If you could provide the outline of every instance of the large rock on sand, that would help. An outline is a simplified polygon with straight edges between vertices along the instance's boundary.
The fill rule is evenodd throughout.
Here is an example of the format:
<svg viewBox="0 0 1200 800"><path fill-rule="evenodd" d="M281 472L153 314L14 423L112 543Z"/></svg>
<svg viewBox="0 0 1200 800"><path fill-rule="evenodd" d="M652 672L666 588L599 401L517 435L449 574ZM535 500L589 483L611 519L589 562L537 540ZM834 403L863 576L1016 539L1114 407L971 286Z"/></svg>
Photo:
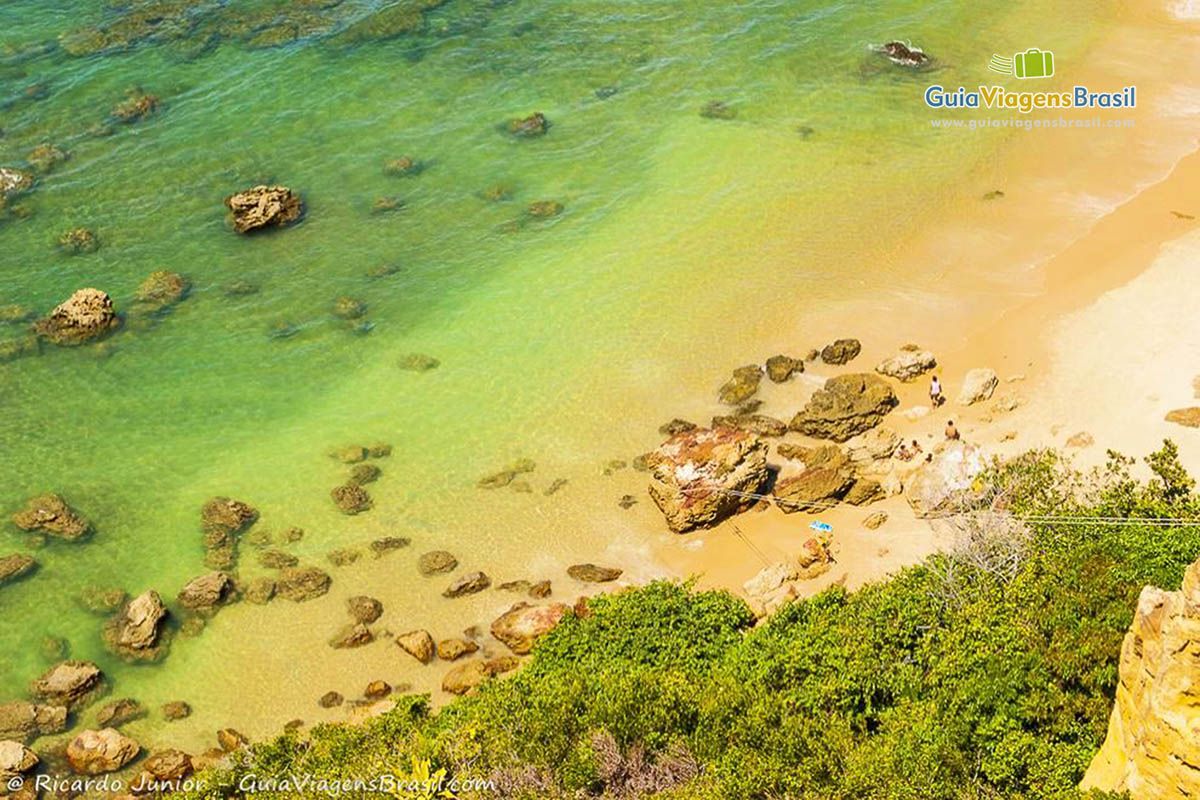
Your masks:
<svg viewBox="0 0 1200 800"><path fill-rule="evenodd" d="M934 354L926 350L914 349L905 350L894 356L883 361L874 368L876 372L905 382L911 381L938 365Z"/></svg>
<svg viewBox="0 0 1200 800"><path fill-rule="evenodd" d="M66 755L72 769L78 774L93 775L117 771L134 759L140 751L140 745L134 740L123 735L112 727L100 730L85 730L73 739L66 748Z"/></svg>
<svg viewBox="0 0 1200 800"><path fill-rule="evenodd" d="M135 660L154 660L162 655L163 649L160 645L160 628L167 616L167 611L158 593L149 589L131 600L120 613L106 623L103 630L103 639L110 650L125 658Z"/></svg>
<svg viewBox="0 0 1200 800"><path fill-rule="evenodd" d="M537 639L549 632L562 620L569 610L566 605L559 603L537 606L522 603L518 603L491 623L490 629L493 636L507 646L514 654L523 655L529 653Z"/></svg>
<svg viewBox="0 0 1200 800"><path fill-rule="evenodd" d="M778 507L787 514L802 511L819 512L830 508L846 496L855 482L854 471L844 466L821 466L807 468L797 476L780 480L775 486L773 491Z"/></svg>
<svg viewBox="0 0 1200 800"><path fill-rule="evenodd" d="M91 662L79 660L66 660L56 664L32 682L30 689L32 695L53 705L71 709L84 703L94 691L100 687L103 677L101 670Z"/></svg>
<svg viewBox="0 0 1200 800"><path fill-rule="evenodd" d="M225 205L230 209L234 231L240 234L244 234L260 228L287 225L299 219L303 212L303 203L301 198L287 187L260 185L225 198Z"/></svg>
<svg viewBox="0 0 1200 800"><path fill-rule="evenodd" d="M1084 776L1081 788L1126 795L1136 800L1180 800L1200 796L1200 771L1197 767L1199 713L1195 699L1200 692L1200 561L1187 568L1179 592L1168 592L1148 585L1142 590L1131 626L1121 646L1116 696L1105 741Z"/></svg>
<svg viewBox="0 0 1200 800"><path fill-rule="evenodd" d="M13 522L22 530L39 532L70 541L76 541L86 537L91 531L90 523L66 503L59 494L43 494L30 499L25 508L13 514Z"/></svg>
<svg viewBox="0 0 1200 800"><path fill-rule="evenodd" d="M731 493L757 493L766 483L769 476L766 461L768 446L757 437L747 432L730 428L705 429L699 428L674 435L646 458L653 480L647 491L664 515L671 531L681 533L700 527L709 527L752 504L754 499Z"/></svg>
<svg viewBox="0 0 1200 800"><path fill-rule="evenodd" d="M964 378L963 384L957 399L958 404L966 406L989 399L997 387L999 382L996 372L989 368L977 368L969 371Z"/></svg>
<svg viewBox="0 0 1200 800"><path fill-rule="evenodd" d="M920 515L959 508L973 497L975 480L987 467L987 456L980 447L960 440L948 442L937 449L932 460L923 464L904 483L905 496L912 508Z"/></svg>
<svg viewBox="0 0 1200 800"><path fill-rule="evenodd" d="M35 322L34 331L40 336L57 345L64 346L76 346L101 338L118 328L122 322L115 312L111 299L107 293L94 288L85 288L77 291L51 311L49 315Z"/></svg>
<svg viewBox="0 0 1200 800"><path fill-rule="evenodd" d="M843 442L878 425L899 402L888 383L878 376L867 373L853 373L833 377L827 380L823 388L815 392L804 409L793 418L790 428L809 436Z"/></svg>

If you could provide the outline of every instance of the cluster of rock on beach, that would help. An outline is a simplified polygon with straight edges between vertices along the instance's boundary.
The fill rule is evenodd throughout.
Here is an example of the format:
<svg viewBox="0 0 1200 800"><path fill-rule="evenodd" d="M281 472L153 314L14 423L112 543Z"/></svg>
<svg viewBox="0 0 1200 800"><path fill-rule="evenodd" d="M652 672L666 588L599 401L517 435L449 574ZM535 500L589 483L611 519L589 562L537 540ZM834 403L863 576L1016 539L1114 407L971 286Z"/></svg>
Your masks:
<svg viewBox="0 0 1200 800"><path fill-rule="evenodd" d="M95 633L114 657L130 662L156 662L166 658L177 640L199 636L209 619L232 603L310 602L329 594L335 584L334 572L366 557L383 558L412 547L409 537L383 536L358 547L340 547L325 554L326 564L303 563L289 548L306 537L302 528L289 527L273 532L263 527L259 511L248 502L228 497L214 497L200 508L198 543L203 547L203 569L171 596L149 588L132 597L119 587L84 587L77 599L83 609L99 617ZM42 653L53 664L30 685L27 696L0 702L0 773L11 777L43 770L56 774L94 775L118 771L160 782L180 779L244 746L248 739L232 727L215 731L216 747L195 755L172 749L148 749L121 730L126 723L154 714L169 722L191 715L191 705L183 699L149 710L137 698L116 696L118 686L95 663L70 658L68 642L47 636ZM449 636L423 628L392 630L382 601L360 593L345 598L345 623L315 638L336 650L370 646L394 646L398 665L446 665L440 687L449 694L463 694L517 667L536 641L567 617L588 614L586 595L567 603L551 601L553 591L550 579L496 581L485 571L464 565L449 550L429 549L415 558L415 578L449 602L486 592L499 593L507 607L484 631L474 626ZM57 493L36 496L11 514L12 524L43 545L53 539L74 548L104 534L104 524L90 519ZM393 453L390 444L340 447L328 454L345 472L344 481L330 493L332 503L345 514L369 513L376 505L364 487L385 477L379 462ZM362 694L350 699L333 689L313 698L319 708L370 706L411 687L391 684L380 677L364 676ZM618 568L587 563L570 566L564 576L576 587L615 582L623 573ZM0 583L36 578L37 563L31 555L16 553L0 558ZM520 462L520 470L533 471L533 462Z"/></svg>
<svg viewBox="0 0 1200 800"><path fill-rule="evenodd" d="M678 418L659 427L669 439L634 463L651 474L648 492L672 532L681 533L708 528L750 508L774 506L784 513L827 511L842 503L862 507L902 493L917 516L925 516L954 508L969 496L972 479L988 465L982 448L958 438L912 448L887 421L894 414L912 422L931 413L930 406L915 406L900 413L896 388L930 373L938 364L932 352L909 344L865 373L848 366L862 351L858 340L841 338L800 358L777 354L762 363L738 367L718 390L718 401L732 407L730 413L715 415L707 427ZM803 541L797 561L771 565L744 587L754 603L768 610L784 598L777 594L796 580L814 577L830 568L829 537L819 534ZM763 414L756 396L764 379L777 384L790 382L815 362L831 374L786 420ZM1000 382L993 369L979 368L965 374L954 404L967 407L991 399ZM862 524L875 529L887 521L886 511L867 513ZM1019 401L1007 396L996 400L994 413L1013 409Z"/></svg>

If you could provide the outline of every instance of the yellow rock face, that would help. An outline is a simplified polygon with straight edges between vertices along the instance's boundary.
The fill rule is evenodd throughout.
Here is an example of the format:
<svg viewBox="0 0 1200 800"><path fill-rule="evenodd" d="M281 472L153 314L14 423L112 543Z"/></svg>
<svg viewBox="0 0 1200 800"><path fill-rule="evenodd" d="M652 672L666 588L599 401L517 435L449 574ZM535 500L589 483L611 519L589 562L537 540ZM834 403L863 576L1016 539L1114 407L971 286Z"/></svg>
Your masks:
<svg viewBox="0 0 1200 800"><path fill-rule="evenodd" d="M1142 591L1131 628L1123 642L1119 667L1120 679L1106 739L1086 773L1080 788L1129 793L1133 800L1163 800L1200 797L1200 560L1188 567L1179 592L1166 592L1150 586Z"/></svg>

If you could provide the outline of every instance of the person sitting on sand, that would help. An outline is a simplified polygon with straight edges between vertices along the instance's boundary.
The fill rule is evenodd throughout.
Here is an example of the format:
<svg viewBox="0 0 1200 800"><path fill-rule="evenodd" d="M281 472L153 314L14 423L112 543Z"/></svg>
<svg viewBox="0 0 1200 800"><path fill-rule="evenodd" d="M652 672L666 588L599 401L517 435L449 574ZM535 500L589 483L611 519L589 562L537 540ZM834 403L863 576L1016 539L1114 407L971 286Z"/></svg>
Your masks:
<svg viewBox="0 0 1200 800"><path fill-rule="evenodd" d="M912 449L915 455L922 452L922 448L917 440L912 440Z"/></svg>
<svg viewBox="0 0 1200 800"><path fill-rule="evenodd" d="M902 461L909 461L914 457L915 453L909 450L905 444L901 443L894 453L895 457Z"/></svg>
<svg viewBox="0 0 1200 800"><path fill-rule="evenodd" d="M945 429L945 438L948 440L956 440L960 439L960 434L953 421L949 420Z"/></svg>
<svg viewBox="0 0 1200 800"><path fill-rule="evenodd" d="M940 407L944 400L942 388L938 378L935 374L932 378L929 391L931 402L934 408Z"/></svg>

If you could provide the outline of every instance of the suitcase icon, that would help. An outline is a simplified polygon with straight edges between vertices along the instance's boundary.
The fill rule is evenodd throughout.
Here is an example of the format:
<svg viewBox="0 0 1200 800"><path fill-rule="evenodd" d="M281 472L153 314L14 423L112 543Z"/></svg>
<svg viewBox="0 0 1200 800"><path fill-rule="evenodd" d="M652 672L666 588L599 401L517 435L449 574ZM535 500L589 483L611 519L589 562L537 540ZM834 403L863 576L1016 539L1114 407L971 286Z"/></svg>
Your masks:
<svg viewBox="0 0 1200 800"><path fill-rule="evenodd" d="M1022 79L1051 77L1054 73L1054 64L1052 51L1041 51L1036 48L1031 48L1024 53L1016 53L1013 58L1015 76Z"/></svg>

